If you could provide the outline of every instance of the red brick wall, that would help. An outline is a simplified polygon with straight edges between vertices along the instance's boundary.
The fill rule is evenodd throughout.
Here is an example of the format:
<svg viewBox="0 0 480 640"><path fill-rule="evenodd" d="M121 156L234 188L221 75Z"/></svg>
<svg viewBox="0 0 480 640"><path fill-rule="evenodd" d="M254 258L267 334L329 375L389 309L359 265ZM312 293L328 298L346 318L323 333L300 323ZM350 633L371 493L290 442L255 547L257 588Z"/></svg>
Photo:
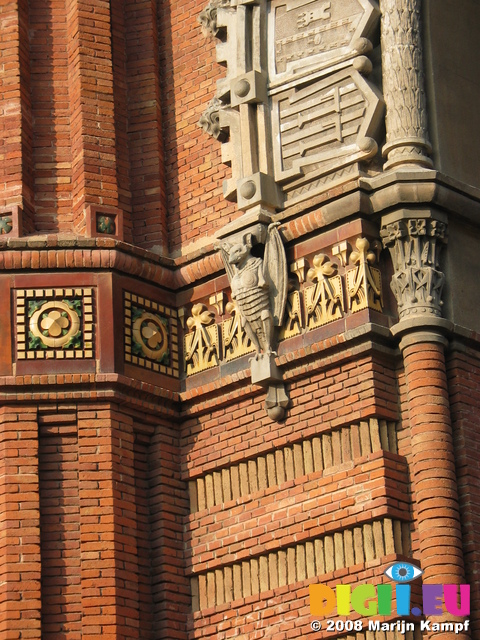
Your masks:
<svg viewBox="0 0 480 640"><path fill-rule="evenodd" d="M308 584L318 582L333 584L370 580L381 581L381 567L399 555L410 557L410 514L408 476L405 458L397 453L397 415L395 361L382 355L348 358L348 350L326 367L312 360L303 376L294 377L288 390L294 403L284 423L274 424L266 417L262 396L254 395L188 419L183 423L184 478L189 481L191 514L187 521L187 570L192 577L194 615L189 626L194 637L252 637L262 633L281 639L311 635Z"/></svg>
<svg viewBox="0 0 480 640"><path fill-rule="evenodd" d="M159 22L162 26L161 37L161 65L163 73L162 100L164 119L166 175L170 249L175 252L195 241L213 236L213 232L236 215L234 206L223 199L222 184L230 170L221 163L220 144L201 130L197 124L200 117L215 93L215 81L223 76L223 69L215 61L215 40L204 38L196 18L205 5L193 0L182 2L171 0L160 4Z"/></svg>

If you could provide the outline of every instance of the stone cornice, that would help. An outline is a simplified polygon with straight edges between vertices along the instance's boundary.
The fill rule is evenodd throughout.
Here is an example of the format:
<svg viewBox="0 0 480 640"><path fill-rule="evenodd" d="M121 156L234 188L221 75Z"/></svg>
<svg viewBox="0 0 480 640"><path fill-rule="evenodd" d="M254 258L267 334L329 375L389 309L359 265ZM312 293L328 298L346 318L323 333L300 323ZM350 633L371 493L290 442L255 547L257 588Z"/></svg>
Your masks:
<svg viewBox="0 0 480 640"><path fill-rule="evenodd" d="M194 285L206 279L220 275L224 269L220 255L213 249L214 238L208 243L176 258L160 256L150 251L110 238L92 238L56 235L52 234L11 238L0 236L0 271L106 269L118 271L174 291ZM328 227L333 224L357 216L376 219L399 206L429 207L434 206L473 224L480 225L480 190L453 180L433 170L404 168L390 171L371 178L364 177L327 192L316 202L310 202L308 211L301 214L289 209L277 215L284 241L289 244Z"/></svg>

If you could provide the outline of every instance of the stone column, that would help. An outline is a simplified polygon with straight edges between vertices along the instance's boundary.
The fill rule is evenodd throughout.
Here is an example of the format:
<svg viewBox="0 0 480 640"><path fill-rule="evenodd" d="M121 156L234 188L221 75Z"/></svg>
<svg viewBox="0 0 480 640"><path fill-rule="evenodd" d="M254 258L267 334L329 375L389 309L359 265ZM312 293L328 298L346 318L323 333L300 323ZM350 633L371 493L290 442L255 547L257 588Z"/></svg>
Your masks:
<svg viewBox="0 0 480 640"><path fill-rule="evenodd" d="M441 317L442 291L445 278L440 268L439 257L442 246L446 243L446 218L441 214L434 212L399 211L384 218L381 232L384 244L390 250L394 266L392 285L399 309L399 322L391 331L400 338L400 347L403 353L411 435L411 469L415 494L420 556L424 584L463 584L465 580L455 461L444 352L450 323ZM466 639L470 637L469 633L458 634L449 631L432 633L436 640ZM449 615L434 617L434 621L451 621L453 617Z"/></svg>
<svg viewBox="0 0 480 640"><path fill-rule="evenodd" d="M421 0L381 0L381 27L383 90L386 107L386 143L382 152L387 157L385 168L406 164L415 164L426 167L433 167L432 162L428 156L431 152L431 146L428 141L427 117L420 22Z"/></svg>

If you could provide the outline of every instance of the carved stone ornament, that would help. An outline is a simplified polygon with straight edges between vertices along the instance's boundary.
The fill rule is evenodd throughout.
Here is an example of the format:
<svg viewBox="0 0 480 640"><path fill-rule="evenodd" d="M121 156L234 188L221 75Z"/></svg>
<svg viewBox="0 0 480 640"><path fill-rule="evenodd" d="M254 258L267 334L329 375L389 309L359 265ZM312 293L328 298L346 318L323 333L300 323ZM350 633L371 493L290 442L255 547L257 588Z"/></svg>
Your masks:
<svg viewBox="0 0 480 640"><path fill-rule="evenodd" d="M204 30L218 35L217 61L227 68L226 77L217 82L217 106L225 105L217 112L213 104L200 119L200 124L207 132L224 141L222 149L222 161L231 167L231 176L224 184L224 198L237 202L239 210L248 211L259 205L272 212L304 200L336 183L344 182L359 170L358 163L368 161L376 155L378 134L383 115L383 100L377 89L364 78L372 69L372 63L366 56L373 49L370 39L380 14L376 0L270 0L235 0L231 2L212 1L200 16Z"/></svg>
<svg viewBox="0 0 480 640"><path fill-rule="evenodd" d="M207 133L221 142L225 142L228 138L228 134L226 130L221 128L220 123L220 111L226 108L224 104L215 96L211 101L199 120L199 126Z"/></svg>
<svg viewBox="0 0 480 640"><path fill-rule="evenodd" d="M238 331L243 330L253 346L255 354L251 361L252 382L269 388L267 410L272 418L277 420L282 419L288 400L282 381L282 375L275 363L276 347L278 339L278 329L281 325L286 305L288 281L285 250L278 229L278 223L267 223L263 221L240 231L223 237L219 246L230 283L234 303L240 319L237 335L242 340L241 335ZM248 343L242 342L246 348Z"/></svg>
<svg viewBox="0 0 480 640"><path fill-rule="evenodd" d="M366 45L362 36L369 35L379 16L378 5L370 0L303 0L272 0L268 26L269 48L274 54L269 57L269 72L273 85L295 75L297 77L335 65L364 53Z"/></svg>
<svg viewBox="0 0 480 640"><path fill-rule="evenodd" d="M257 360L261 353L269 356L275 353L275 328L281 325L285 308L288 282L285 252L278 230L278 222L268 225L264 258L253 255L254 237L252 233L247 232L232 242L222 242L220 247L232 290L232 298L236 302L241 318L241 324L255 348Z"/></svg>
<svg viewBox="0 0 480 640"><path fill-rule="evenodd" d="M445 277L440 269L439 258L442 247L446 244L446 236L447 226L445 221L429 218L416 217L400 219L385 223L380 232L384 246L389 248L393 262L394 270L391 287L397 301L400 321L418 315L429 315L437 317L441 317L442 302L441 298Z"/></svg>
<svg viewBox="0 0 480 640"><path fill-rule="evenodd" d="M209 4L204 9L199 15L198 21L201 24L202 30L205 36L215 36L218 34L217 17L217 9L220 7L226 7L230 6L230 0L210 0Z"/></svg>

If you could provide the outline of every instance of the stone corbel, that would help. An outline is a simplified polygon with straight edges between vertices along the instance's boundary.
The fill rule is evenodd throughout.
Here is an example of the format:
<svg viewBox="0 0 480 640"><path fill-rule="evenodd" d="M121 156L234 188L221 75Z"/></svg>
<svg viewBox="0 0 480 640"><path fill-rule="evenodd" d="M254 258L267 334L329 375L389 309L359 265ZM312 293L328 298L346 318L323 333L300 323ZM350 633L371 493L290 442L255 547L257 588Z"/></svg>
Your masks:
<svg viewBox="0 0 480 640"><path fill-rule="evenodd" d="M252 382L267 388L266 407L269 416L274 420L282 420L289 402L283 381L283 376L275 361L279 330L282 324L287 299L288 277L285 251L277 225L266 212L261 212L247 220L241 218L227 226L217 235L218 244L230 283L235 308L240 318L240 329L244 330L254 349L255 353L250 362Z"/></svg>
<svg viewBox="0 0 480 640"><path fill-rule="evenodd" d="M451 328L451 323L442 317L442 294L445 277L440 265L440 254L447 241L447 216L435 210L423 211L401 210L385 216L382 220L381 235L384 247L389 248L394 268L391 287L397 302L399 321L392 329L392 333L401 337L403 347L407 342L416 341L420 338L425 339L429 333L429 340L444 342L444 336Z"/></svg>

